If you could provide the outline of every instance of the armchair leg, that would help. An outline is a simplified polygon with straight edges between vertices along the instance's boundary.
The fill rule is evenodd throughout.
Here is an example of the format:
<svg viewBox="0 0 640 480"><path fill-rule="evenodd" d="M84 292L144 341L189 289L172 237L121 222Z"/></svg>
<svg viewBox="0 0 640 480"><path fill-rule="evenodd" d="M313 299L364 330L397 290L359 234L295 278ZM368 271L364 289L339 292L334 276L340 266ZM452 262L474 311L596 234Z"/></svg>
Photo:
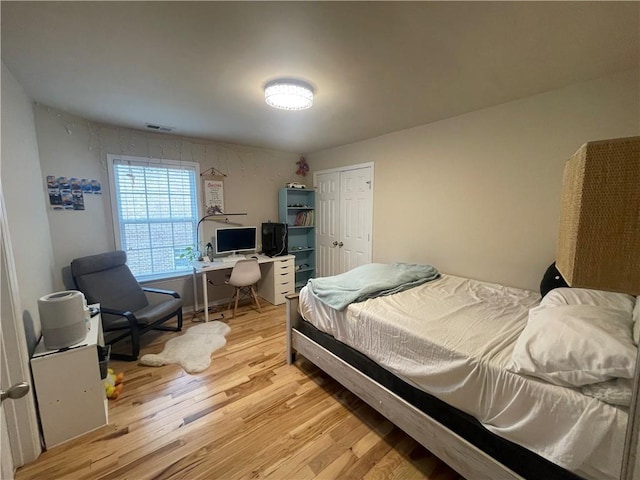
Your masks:
<svg viewBox="0 0 640 480"><path fill-rule="evenodd" d="M140 349L140 337L139 332L138 330L134 328L131 333L132 353L133 360L137 360L139 355Z"/></svg>

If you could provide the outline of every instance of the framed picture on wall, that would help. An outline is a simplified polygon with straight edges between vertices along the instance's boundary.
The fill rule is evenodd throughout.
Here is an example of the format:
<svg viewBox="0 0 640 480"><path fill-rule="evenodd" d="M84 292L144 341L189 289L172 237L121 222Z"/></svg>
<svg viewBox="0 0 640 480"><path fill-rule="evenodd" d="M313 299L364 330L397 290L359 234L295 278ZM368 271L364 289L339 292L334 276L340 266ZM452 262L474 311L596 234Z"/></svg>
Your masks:
<svg viewBox="0 0 640 480"><path fill-rule="evenodd" d="M202 175L203 182L205 215L218 214L224 213L224 189L223 176L213 175Z"/></svg>

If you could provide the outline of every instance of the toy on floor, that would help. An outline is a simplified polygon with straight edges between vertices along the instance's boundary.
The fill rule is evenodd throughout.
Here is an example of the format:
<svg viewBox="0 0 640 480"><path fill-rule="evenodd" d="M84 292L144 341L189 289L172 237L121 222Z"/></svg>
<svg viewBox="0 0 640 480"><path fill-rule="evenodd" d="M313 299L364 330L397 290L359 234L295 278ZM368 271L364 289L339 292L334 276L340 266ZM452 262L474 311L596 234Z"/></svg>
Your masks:
<svg viewBox="0 0 640 480"><path fill-rule="evenodd" d="M117 399L123 389L123 385L124 373L122 372L116 375L113 370L114 369L109 368L104 382L107 398L112 399Z"/></svg>

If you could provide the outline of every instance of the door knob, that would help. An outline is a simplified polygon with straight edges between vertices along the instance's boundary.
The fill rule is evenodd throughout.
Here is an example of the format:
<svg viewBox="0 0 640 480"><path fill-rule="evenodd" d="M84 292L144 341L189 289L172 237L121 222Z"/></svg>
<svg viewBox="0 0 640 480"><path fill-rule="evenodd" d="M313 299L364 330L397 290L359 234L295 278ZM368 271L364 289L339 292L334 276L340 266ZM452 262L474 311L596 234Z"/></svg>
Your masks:
<svg viewBox="0 0 640 480"><path fill-rule="evenodd" d="M11 387L6 391L0 389L0 402L1 402L8 398L15 399L21 398L27 394L30 388L28 383L25 382L21 382L16 384Z"/></svg>
<svg viewBox="0 0 640 480"><path fill-rule="evenodd" d="M342 247L344 245L343 242L339 242L338 245L340 247Z"/></svg>
<svg viewBox="0 0 640 480"><path fill-rule="evenodd" d="M335 247L338 246L338 242L336 241L335 240L332 244L334 248Z"/></svg>

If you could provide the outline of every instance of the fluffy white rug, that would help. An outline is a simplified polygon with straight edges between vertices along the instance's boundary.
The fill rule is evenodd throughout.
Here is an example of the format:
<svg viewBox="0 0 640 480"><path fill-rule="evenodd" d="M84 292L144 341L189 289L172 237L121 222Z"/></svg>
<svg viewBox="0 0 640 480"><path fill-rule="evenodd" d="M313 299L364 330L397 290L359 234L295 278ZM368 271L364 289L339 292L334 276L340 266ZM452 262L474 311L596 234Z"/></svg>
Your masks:
<svg viewBox="0 0 640 480"><path fill-rule="evenodd" d="M230 331L230 327L224 323L217 321L203 323L189 328L183 335L169 339L166 343L162 352L158 354L145 354L140 359L141 364L149 366L159 366L177 363L181 365L187 373L196 373L204 371L211 365L211 353L227 344L225 335Z"/></svg>

